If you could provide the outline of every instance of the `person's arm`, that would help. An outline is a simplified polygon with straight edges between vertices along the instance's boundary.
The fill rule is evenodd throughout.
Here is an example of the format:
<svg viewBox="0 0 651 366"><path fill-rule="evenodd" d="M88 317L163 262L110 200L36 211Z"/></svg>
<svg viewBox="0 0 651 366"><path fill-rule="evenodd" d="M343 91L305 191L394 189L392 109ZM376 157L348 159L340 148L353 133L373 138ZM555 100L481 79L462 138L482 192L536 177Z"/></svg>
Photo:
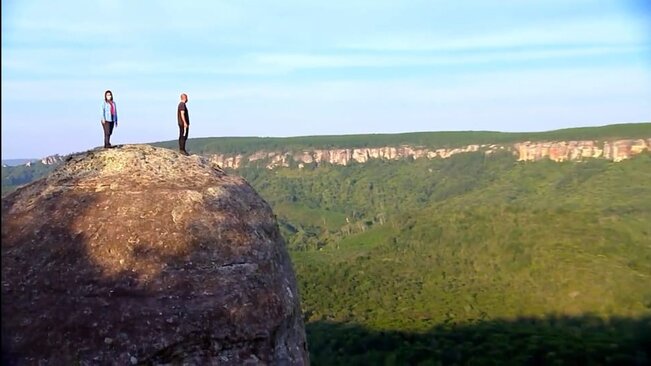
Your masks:
<svg viewBox="0 0 651 366"><path fill-rule="evenodd" d="M115 114L114 117L113 115L114 119L115 127L119 126L118 125L118 121L117 104L114 102L113 101Z"/></svg>
<svg viewBox="0 0 651 366"><path fill-rule="evenodd" d="M105 120L106 104L107 103L104 103L106 102L102 103L101 122L103 125L106 121Z"/></svg>
<svg viewBox="0 0 651 366"><path fill-rule="evenodd" d="M187 122L185 110L182 110L181 112L181 116L183 123L184 127L184 131L183 135L186 136L187 136L188 123Z"/></svg>

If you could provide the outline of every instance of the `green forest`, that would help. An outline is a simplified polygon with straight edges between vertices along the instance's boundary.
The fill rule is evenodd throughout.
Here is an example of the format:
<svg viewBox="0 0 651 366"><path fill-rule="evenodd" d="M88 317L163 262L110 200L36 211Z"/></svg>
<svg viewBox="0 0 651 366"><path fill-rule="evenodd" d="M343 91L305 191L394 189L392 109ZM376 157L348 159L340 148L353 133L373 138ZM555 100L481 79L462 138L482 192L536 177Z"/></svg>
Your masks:
<svg viewBox="0 0 651 366"><path fill-rule="evenodd" d="M314 364L494 364L539 362L544 363L608 364L651 362L647 347L651 342L651 186L651 155L647 153L620 163L594 159L579 163L517 162L511 154L467 153L447 159L391 161L376 161L344 167L323 165L312 169L244 169L240 172L274 208L292 256L299 284Z"/></svg>
<svg viewBox="0 0 651 366"><path fill-rule="evenodd" d="M618 163L594 158L579 162L519 162L508 152L487 155L478 152L455 155L447 159L372 160L364 164L337 166L327 164L269 170L250 166L229 173L242 175L273 208L289 250L297 276L313 365L350 365L619 364L651 365L651 153L647 152ZM524 140L651 137L651 123L551 131L540 133L454 132L277 139L250 138L192 139L188 145L205 153L249 152L277 148L382 146L403 143L427 146L512 142ZM157 144L174 148L174 141ZM3 167L3 193L6 176Z"/></svg>

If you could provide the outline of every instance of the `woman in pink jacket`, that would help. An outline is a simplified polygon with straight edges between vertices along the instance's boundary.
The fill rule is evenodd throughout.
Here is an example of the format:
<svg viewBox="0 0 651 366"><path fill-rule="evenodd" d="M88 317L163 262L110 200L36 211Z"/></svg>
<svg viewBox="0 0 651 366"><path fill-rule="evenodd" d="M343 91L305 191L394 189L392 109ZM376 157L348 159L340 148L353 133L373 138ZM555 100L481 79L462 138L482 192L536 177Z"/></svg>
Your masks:
<svg viewBox="0 0 651 366"><path fill-rule="evenodd" d="M102 118L101 122L103 127L104 135L104 148L109 148L113 147L110 143L110 137L112 134L114 127L117 127L118 123L118 118L116 105L113 99L112 91L106 90L104 94L104 101L102 105Z"/></svg>

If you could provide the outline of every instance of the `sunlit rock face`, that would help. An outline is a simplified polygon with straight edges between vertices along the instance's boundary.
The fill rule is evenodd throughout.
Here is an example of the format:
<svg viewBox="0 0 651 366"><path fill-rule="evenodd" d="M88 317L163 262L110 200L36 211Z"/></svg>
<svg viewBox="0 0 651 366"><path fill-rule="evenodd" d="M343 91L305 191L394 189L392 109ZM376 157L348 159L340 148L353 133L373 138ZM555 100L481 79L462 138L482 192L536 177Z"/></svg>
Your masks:
<svg viewBox="0 0 651 366"><path fill-rule="evenodd" d="M63 157L57 154L55 155L48 156L42 159L41 158L41 163L45 165L50 165L57 164L63 161Z"/></svg>
<svg viewBox="0 0 651 366"><path fill-rule="evenodd" d="M71 156L49 176L23 187L2 199L2 307L3 355L20 364L70 365L75 364L135 364L304 365L309 363L304 329L294 273L270 206L242 178L226 174L203 157L183 156L174 151L145 145L127 145L115 149L95 150Z"/></svg>
<svg viewBox="0 0 651 366"><path fill-rule="evenodd" d="M514 148L518 155L518 160L523 161L534 161L544 159L549 159L556 162L569 161L579 161L588 158L601 158L611 160L617 162L630 158L634 155L651 150L651 139L629 139L625 140L617 140L601 142L591 141L570 141L548 142L526 142L515 144Z"/></svg>
<svg viewBox="0 0 651 366"><path fill-rule="evenodd" d="M259 151L249 155L233 155L215 154L210 156L211 161L221 166L236 169L248 165L253 162L264 161L266 169L272 169L292 166L292 162L297 163L299 167L314 163L318 164L349 165L353 163L365 163L372 159L395 160L411 158L415 159L426 158L430 159L439 158L445 159L458 154L481 151L488 155L500 151L511 151L519 161L533 161L548 159L558 162L567 161L578 161L590 158L599 158L611 160L617 162L628 159L637 154L651 150L651 139L626 139L628 140L590 141L561 141L539 142L523 142L505 145L487 144L478 145L476 144L453 148L429 148L408 146L367 148L329 149L317 149L309 151L292 152L270 151Z"/></svg>

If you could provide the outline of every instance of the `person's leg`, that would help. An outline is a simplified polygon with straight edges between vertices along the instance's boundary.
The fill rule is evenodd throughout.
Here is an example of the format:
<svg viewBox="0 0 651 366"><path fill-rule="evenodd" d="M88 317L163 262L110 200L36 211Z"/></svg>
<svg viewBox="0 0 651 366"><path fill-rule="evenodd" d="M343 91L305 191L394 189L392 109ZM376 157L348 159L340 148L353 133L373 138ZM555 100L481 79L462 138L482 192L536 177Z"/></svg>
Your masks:
<svg viewBox="0 0 651 366"><path fill-rule="evenodd" d="M184 130L185 134L184 132L183 148L183 151L187 153L186 148L186 143L188 138L189 130L189 124L188 127Z"/></svg>
<svg viewBox="0 0 651 366"><path fill-rule="evenodd" d="M184 151L185 149L184 133L184 129L182 125L179 125L179 141L178 139L179 145L179 151Z"/></svg>
<svg viewBox="0 0 651 366"><path fill-rule="evenodd" d="M115 125L115 122L110 122L108 123L109 127L109 146L112 147L114 146L110 144L110 138L112 135L113 130Z"/></svg>
<svg viewBox="0 0 651 366"><path fill-rule="evenodd" d="M102 125L104 133L104 147L106 148L110 147L110 135L111 131L110 130L109 123L107 122L103 122Z"/></svg>

